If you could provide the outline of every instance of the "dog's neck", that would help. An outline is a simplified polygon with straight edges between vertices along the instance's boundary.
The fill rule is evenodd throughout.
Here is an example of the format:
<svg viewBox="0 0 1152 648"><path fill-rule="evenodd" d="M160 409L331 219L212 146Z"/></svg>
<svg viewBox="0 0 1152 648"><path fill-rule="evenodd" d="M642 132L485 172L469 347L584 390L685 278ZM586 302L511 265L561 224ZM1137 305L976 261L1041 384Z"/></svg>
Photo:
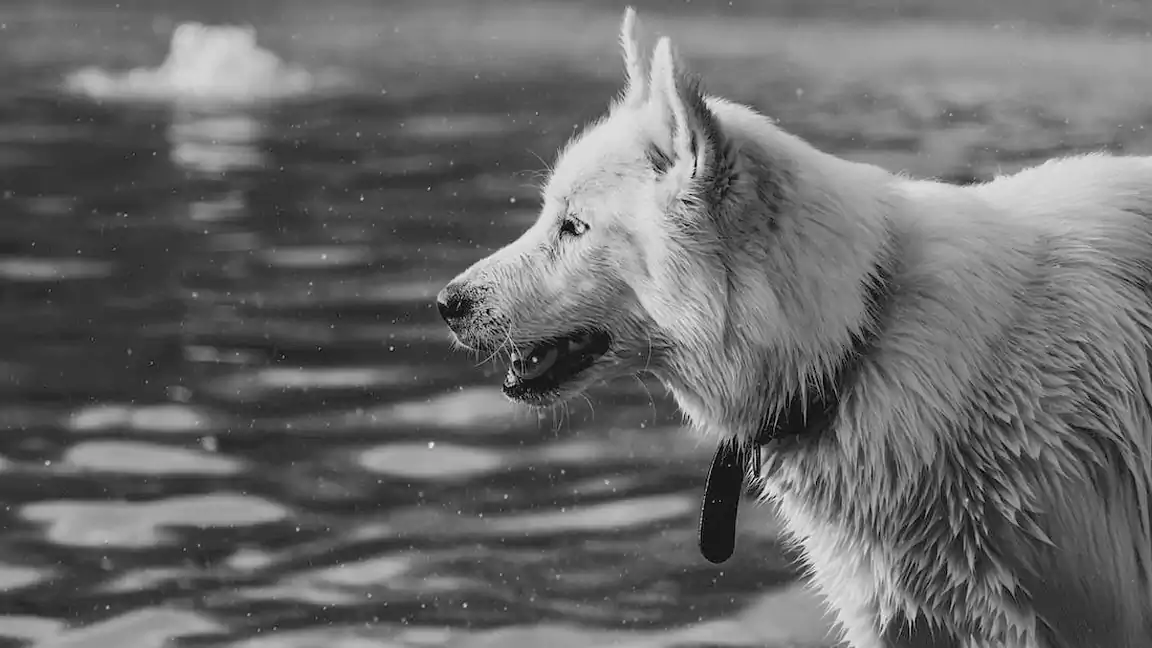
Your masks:
<svg viewBox="0 0 1152 648"><path fill-rule="evenodd" d="M854 388L860 366L870 354L881 327L882 310L888 302L891 289L890 269L884 264L877 264L876 272L865 281L865 321L859 334L852 335L852 343L841 352L829 371L822 375L819 382L795 393L781 412L765 422L750 444L739 436L720 442L708 474L700 518L699 547L705 558L714 563L725 562L734 551L738 504L744 493L744 483L747 475L759 476L761 449L767 446L770 451L786 451L783 445L814 442L834 427L841 408L841 399Z"/></svg>
<svg viewBox="0 0 1152 648"><path fill-rule="evenodd" d="M746 107L718 103L715 110L734 159L735 177L722 195L707 194L709 217L726 252L722 263L713 255L704 255L693 275L708 279L661 286L659 307L652 314L667 333L668 352L653 372L670 389L686 419L701 432L721 438L739 437L751 445L762 428L781 428L783 418L801 419L811 392L818 392L857 337L867 334L870 304L867 293L897 242L893 214L902 213L902 196L888 187L894 177L882 169L829 156L779 129Z"/></svg>

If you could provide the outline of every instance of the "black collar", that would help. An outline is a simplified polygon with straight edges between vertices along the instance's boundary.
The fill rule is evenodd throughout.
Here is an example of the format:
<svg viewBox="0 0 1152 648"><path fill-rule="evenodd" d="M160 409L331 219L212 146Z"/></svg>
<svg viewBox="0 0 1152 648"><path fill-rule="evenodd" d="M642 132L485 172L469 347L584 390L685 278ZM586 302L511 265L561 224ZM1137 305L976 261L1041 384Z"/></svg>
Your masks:
<svg viewBox="0 0 1152 648"><path fill-rule="evenodd" d="M699 522L699 547L703 556L712 563L724 563L734 552L738 505L744 493L745 475L759 475L761 448L776 440L810 441L816 439L832 428L839 413L841 396L852 389L858 368L871 351L879 332L881 311L888 302L891 275L880 268L867 284L867 322L862 335L855 336L838 365L835 372L824 377L822 385L813 385L807 390L808 398L795 396L776 422L766 422L750 445L736 438L722 440L715 454L707 477Z"/></svg>

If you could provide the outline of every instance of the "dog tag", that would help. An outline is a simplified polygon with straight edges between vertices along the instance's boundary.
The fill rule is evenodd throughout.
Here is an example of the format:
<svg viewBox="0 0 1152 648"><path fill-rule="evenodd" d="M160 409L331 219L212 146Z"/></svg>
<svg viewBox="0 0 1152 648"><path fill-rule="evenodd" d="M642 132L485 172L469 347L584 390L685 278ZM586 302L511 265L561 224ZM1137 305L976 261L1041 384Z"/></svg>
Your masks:
<svg viewBox="0 0 1152 648"><path fill-rule="evenodd" d="M719 445L708 473L699 524L699 547L702 554L707 560L715 564L724 563L734 553L738 506L743 495L743 487L746 468L745 452L738 440L732 439Z"/></svg>

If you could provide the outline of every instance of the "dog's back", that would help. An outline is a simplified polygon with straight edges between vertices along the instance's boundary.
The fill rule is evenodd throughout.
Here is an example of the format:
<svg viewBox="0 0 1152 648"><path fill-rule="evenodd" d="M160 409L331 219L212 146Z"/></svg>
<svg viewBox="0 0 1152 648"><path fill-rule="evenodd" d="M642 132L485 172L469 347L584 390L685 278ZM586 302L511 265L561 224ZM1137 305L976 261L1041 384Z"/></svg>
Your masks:
<svg viewBox="0 0 1152 648"><path fill-rule="evenodd" d="M868 646L876 620L917 619L958 634L1001 638L1008 646L1098 648L1152 646L1152 532L1149 521L1152 469L1152 159L1092 156L1055 161L984 185L965 188L894 178L892 188L907 209L897 215L894 288L879 340L866 365L835 440L778 457L769 484L812 560L814 575L841 614L854 646Z"/></svg>

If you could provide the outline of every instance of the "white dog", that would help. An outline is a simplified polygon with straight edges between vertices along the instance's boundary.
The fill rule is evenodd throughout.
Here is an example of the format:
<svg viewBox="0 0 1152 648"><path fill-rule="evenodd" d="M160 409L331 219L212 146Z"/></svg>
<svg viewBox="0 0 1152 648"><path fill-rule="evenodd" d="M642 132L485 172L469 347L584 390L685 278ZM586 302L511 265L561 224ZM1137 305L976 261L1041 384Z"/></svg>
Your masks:
<svg viewBox="0 0 1152 648"><path fill-rule="evenodd" d="M744 470L754 466L808 560L812 579L832 604L852 647L931 646L978 648L1146 648L1152 645L1152 537L1149 513L1152 470L1152 158L1093 156L1066 158L972 188L915 180L820 152L747 107L705 95L677 62L667 39L659 40L647 72L633 34L634 13L627 11L622 29L628 88L607 114L564 149L548 184L539 220L522 237L460 274L438 297L441 312L463 345L490 353L505 348L512 362L503 391L517 401L542 406L569 396L595 382L646 370L665 382L690 420L721 440L707 495L701 546L712 561L727 558Z"/></svg>

